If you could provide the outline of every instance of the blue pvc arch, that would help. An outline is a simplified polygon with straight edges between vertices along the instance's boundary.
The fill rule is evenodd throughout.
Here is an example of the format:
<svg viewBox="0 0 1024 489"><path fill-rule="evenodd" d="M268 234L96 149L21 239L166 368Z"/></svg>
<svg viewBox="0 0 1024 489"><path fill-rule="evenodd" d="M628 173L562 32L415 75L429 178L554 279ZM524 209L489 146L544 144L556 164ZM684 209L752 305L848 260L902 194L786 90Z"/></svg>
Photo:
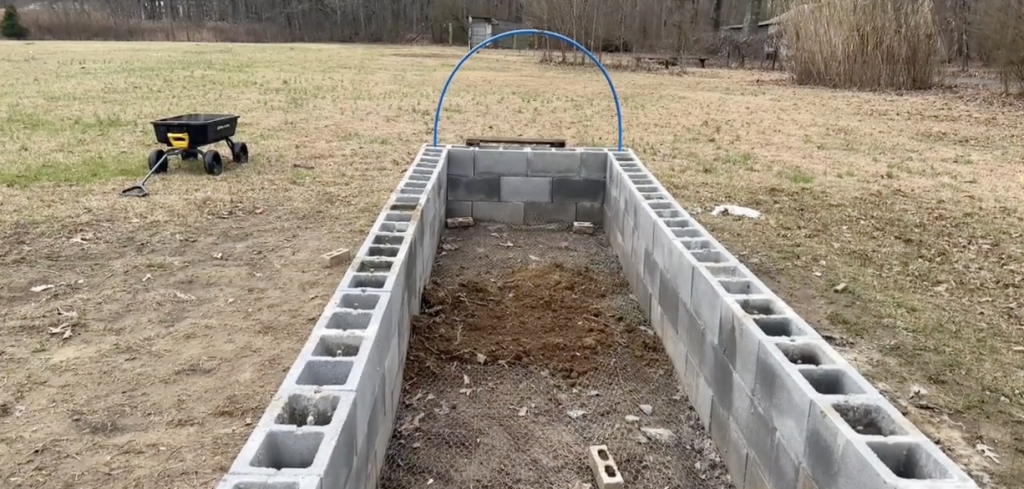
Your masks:
<svg viewBox="0 0 1024 489"><path fill-rule="evenodd" d="M524 34L538 34L563 41L572 45L587 56L600 70L607 82L611 91L616 110L618 139L617 147L619 151L623 151L623 122L620 103L618 94L608 72L594 54L576 41L566 36L554 32L535 29L519 29L505 32L488 38L469 51L459 62L450 74L440 95L435 114L433 132L433 147L438 146L438 127L443 104L446 94L455 75L466 61L481 49L499 40L506 38Z"/></svg>

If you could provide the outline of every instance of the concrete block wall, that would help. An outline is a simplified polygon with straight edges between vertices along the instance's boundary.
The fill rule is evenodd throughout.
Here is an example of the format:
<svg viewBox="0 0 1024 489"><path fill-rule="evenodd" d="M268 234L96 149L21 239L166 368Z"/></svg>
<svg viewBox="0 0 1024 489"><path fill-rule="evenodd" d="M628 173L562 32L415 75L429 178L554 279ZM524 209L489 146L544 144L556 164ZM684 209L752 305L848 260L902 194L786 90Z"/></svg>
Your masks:
<svg viewBox="0 0 1024 489"><path fill-rule="evenodd" d="M397 412L412 315L417 314L421 296L429 276L444 223L448 148L423 147L384 207L316 324L280 387L218 488L225 489L375 489Z"/></svg>
<svg viewBox="0 0 1024 489"><path fill-rule="evenodd" d="M604 227L634 292L658 333L690 399L717 446L737 489L866 489L885 488L974 489L979 487L950 459L894 407L805 321L732 255L674 200L632 151L609 151Z"/></svg>
<svg viewBox="0 0 1024 489"><path fill-rule="evenodd" d="M608 160L607 152L601 148L526 148L516 147L484 148L450 147L447 172L448 186L446 217L471 217L479 221L491 221L515 224L540 224L582 221L601 224L606 187Z"/></svg>
<svg viewBox="0 0 1024 489"><path fill-rule="evenodd" d="M975 489L977 485L897 410L805 322L680 207L633 152L599 148L562 150L494 149L424 146L381 212L280 387L217 489L375 489L397 412L412 315L417 314L446 218L471 216L479 220L524 223L587 221L603 225L633 290L661 340L690 399L720 451L737 489L810 489Z"/></svg>

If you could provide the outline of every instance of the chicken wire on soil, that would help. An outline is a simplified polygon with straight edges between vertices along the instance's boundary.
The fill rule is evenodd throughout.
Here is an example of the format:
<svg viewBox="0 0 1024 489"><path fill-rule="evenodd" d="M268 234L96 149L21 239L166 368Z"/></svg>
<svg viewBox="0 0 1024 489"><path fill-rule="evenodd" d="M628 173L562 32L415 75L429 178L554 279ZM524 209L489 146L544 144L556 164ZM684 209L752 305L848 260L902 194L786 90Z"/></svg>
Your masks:
<svg viewBox="0 0 1024 489"><path fill-rule="evenodd" d="M563 226L530 228L478 223L475 227L448 231L442 238L431 280L424 294L421 315L414 318L399 410L380 481L382 489L434 487L464 489L568 489L594 483L587 453L588 445L607 445L628 487L706 489L732 487L716 449L680 388L671 363L630 290L605 236L572 234ZM669 441L643 433L642 427L672 431Z"/></svg>

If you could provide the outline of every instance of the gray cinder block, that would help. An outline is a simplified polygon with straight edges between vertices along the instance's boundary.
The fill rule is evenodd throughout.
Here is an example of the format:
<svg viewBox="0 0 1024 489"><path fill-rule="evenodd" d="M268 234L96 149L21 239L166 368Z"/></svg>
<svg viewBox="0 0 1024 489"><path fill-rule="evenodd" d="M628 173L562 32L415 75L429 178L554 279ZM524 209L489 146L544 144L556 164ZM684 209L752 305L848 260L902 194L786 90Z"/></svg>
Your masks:
<svg viewBox="0 0 1024 489"><path fill-rule="evenodd" d="M748 315L744 313L734 301L730 300L722 301L718 341L718 345L731 369L735 371L740 380L748 391L752 392L754 384L757 365L757 354L760 344L760 340L756 332L757 328Z"/></svg>
<svg viewBox="0 0 1024 489"><path fill-rule="evenodd" d="M534 202L526 202L524 210L524 224L573 223L576 219L576 208L575 204Z"/></svg>
<svg viewBox="0 0 1024 489"><path fill-rule="evenodd" d="M744 489L774 489L768 483L766 472L754 458L748 455L746 466L746 473L744 477Z"/></svg>
<svg viewBox="0 0 1024 489"><path fill-rule="evenodd" d="M527 176L527 157L528 151L518 150L490 149L478 149L475 156L474 171L476 176Z"/></svg>
<svg viewBox="0 0 1024 489"><path fill-rule="evenodd" d="M473 218L478 221L485 221L499 222L511 224L522 224L524 217L524 203L520 202L485 202L479 201L473 203Z"/></svg>
<svg viewBox="0 0 1024 489"><path fill-rule="evenodd" d="M770 464L767 468L769 476L769 482L772 488L784 488L797 487L799 472L800 461L786 445L780 437L777 431L774 432L772 443L772 456Z"/></svg>
<svg viewBox="0 0 1024 489"><path fill-rule="evenodd" d="M506 202L551 202L552 188L552 183L551 178L541 177L500 177L500 200Z"/></svg>
<svg viewBox="0 0 1024 489"><path fill-rule="evenodd" d="M447 179L448 191L447 200L466 201L470 201L474 202L483 201L496 202L500 201L500 195L501 188L500 177L496 176L482 176L478 175L471 177L466 177L454 175L449 175Z"/></svg>
<svg viewBox="0 0 1024 489"><path fill-rule="evenodd" d="M755 403L766 415L769 421L779 432L788 448L795 454L803 454L805 443L807 424L811 401L811 392L798 382L797 378L800 374L793 368L776 347L762 341L758 350L758 363L753 395Z"/></svg>
<svg viewBox="0 0 1024 489"><path fill-rule="evenodd" d="M532 151L528 152L528 176L535 176L558 177L573 177L578 178L581 173L581 156L580 152L573 149L560 150L556 149L548 151Z"/></svg>
<svg viewBox="0 0 1024 489"><path fill-rule="evenodd" d="M608 153L603 151L601 152L581 151L581 177L587 179L606 179L608 174L608 167L610 158Z"/></svg>
<svg viewBox="0 0 1024 489"><path fill-rule="evenodd" d="M557 202L579 203L584 202L603 203L605 195L605 180L555 177L552 182L552 201Z"/></svg>
<svg viewBox="0 0 1024 489"><path fill-rule="evenodd" d="M576 214L575 221L590 222L596 226L600 226L604 225L604 212L605 208L602 204L594 203L575 203Z"/></svg>
<svg viewBox="0 0 1024 489"><path fill-rule="evenodd" d="M708 331L712 342L717 344L718 330L721 320L721 309L723 300L720 293L715 288L715 281L708 271L701 267L694 267L690 304L695 316Z"/></svg>
<svg viewBox="0 0 1024 489"><path fill-rule="evenodd" d="M448 200L445 205L446 205L445 218L457 218L472 217L472 202Z"/></svg>
<svg viewBox="0 0 1024 489"><path fill-rule="evenodd" d="M474 176L474 161L476 150L472 148L452 148L448 150L448 160L447 175L470 176Z"/></svg>

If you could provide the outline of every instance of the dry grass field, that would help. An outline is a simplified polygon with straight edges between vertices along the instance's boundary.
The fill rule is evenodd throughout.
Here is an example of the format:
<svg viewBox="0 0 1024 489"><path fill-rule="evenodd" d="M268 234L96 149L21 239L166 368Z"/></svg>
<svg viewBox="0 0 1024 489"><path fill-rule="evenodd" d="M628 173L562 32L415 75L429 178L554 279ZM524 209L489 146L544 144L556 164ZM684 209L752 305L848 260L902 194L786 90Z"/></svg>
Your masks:
<svg viewBox="0 0 1024 489"><path fill-rule="evenodd" d="M428 141L438 93L461 49L336 45L224 45L54 42L0 44L0 386L0 488L210 488L226 470L288 368L344 270L322 268L319 256L329 250L357 245L420 145ZM730 249L830 340L922 428L971 471L1009 488L1024 478L1024 174L1020 109L984 91L961 89L908 94L851 93L793 87L782 75L763 72L693 69L683 76L613 72L624 106L626 139L678 199ZM614 111L605 83L595 70L541 66L528 56L485 52L466 65L453 85L441 123L442 143L477 135L565 137L574 145L614 145ZM146 173L146 155L155 145L149 120L196 110L242 114L238 138L250 144L251 162L244 166L228 164L220 177L207 176L194 162L153 178L148 199L123 199L118 192ZM717 204L738 204L763 211L761 220L709 216Z"/></svg>

